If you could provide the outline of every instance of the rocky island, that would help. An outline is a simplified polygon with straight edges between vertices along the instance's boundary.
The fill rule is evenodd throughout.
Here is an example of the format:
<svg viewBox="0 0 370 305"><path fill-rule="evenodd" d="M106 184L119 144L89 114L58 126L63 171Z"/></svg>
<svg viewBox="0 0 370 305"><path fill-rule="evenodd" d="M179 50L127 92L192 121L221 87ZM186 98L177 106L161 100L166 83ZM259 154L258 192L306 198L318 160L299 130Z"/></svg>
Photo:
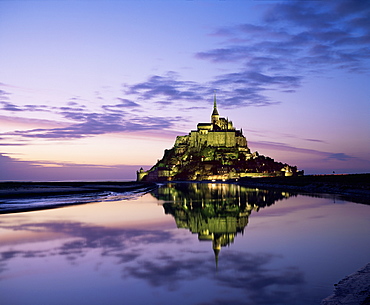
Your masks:
<svg viewBox="0 0 370 305"><path fill-rule="evenodd" d="M211 117L211 122L207 123L197 123L197 130L192 130L188 135L182 136L177 136L174 146L170 150L165 150L163 158L156 163L151 169L145 171L141 168L137 173L137 181L169 181L178 180L187 181L191 180L204 181L209 181L216 180L223 181L245 177L263 177L292 176L303 175L303 171L298 171L297 166L291 166L285 163L277 162L273 159L269 157L261 155L257 152L252 153L248 146L246 138L243 134L242 130L237 130L229 119L220 117L217 107L216 95L214 98L214 105Z"/></svg>

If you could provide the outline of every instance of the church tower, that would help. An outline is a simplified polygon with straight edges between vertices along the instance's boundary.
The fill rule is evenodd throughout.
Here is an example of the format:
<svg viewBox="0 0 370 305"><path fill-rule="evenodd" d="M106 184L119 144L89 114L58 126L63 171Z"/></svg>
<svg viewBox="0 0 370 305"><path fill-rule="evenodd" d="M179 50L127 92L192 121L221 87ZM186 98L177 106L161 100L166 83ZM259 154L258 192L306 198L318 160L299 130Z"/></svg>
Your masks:
<svg viewBox="0 0 370 305"><path fill-rule="evenodd" d="M212 124L216 124L219 120L219 114L217 109L216 94L215 92L214 94L214 106L213 111L211 116L211 120Z"/></svg>

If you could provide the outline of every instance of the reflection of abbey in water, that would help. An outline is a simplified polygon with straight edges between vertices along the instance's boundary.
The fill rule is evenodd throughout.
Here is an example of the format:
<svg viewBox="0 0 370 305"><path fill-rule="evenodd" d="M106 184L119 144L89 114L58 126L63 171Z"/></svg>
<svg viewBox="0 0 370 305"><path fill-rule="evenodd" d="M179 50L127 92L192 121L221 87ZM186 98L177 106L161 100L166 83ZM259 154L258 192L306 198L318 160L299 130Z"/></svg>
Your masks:
<svg viewBox="0 0 370 305"><path fill-rule="evenodd" d="M171 214L175 219L178 228L184 228L188 229L193 233L197 233L200 241L212 241L216 259L221 248L232 243L236 235L243 232L248 223L248 218L253 210L257 211L261 208L272 205L275 201L288 198L290 195L284 192L253 189L249 189L245 187L233 184L187 183L169 183L156 189L152 194L157 198L166 202L163 205L166 214Z"/></svg>

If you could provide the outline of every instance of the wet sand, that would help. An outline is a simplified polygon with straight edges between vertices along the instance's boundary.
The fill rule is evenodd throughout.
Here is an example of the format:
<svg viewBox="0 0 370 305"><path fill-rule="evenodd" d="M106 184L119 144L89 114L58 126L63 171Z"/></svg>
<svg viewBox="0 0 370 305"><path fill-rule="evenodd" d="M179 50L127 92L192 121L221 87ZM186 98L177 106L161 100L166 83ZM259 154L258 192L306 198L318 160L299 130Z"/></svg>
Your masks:
<svg viewBox="0 0 370 305"><path fill-rule="evenodd" d="M105 182L0 182L0 203L8 203L7 200L20 199L31 199L60 198L67 195L86 196L92 195L98 197L107 193L108 192L123 194L130 192L142 192L144 193L156 187L155 183L137 182L114 182L109 181ZM47 205L38 205L34 206L26 205L23 206L15 205L14 208L8 206L4 209L0 209L0 214L32 211L57 208L72 205L85 204L97 200L92 198L91 200L87 199L68 203L65 202L61 203L54 203Z"/></svg>
<svg viewBox="0 0 370 305"><path fill-rule="evenodd" d="M365 266L354 273L346 277L333 286L335 286L334 294L326 298L322 301L321 305L334 305L338 304L349 305L363 305L370 304L370 263Z"/></svg>
<svg viewBox="0 0 370 305"><path fill-rule="evenodd" d="M111 182L106 182L0 182L0 198L14 198L36 196L60 195L65 194L86 193L110 191L119 192L131 191L140 189L151 188L156 185L152 183L136 182Z"/></svg>

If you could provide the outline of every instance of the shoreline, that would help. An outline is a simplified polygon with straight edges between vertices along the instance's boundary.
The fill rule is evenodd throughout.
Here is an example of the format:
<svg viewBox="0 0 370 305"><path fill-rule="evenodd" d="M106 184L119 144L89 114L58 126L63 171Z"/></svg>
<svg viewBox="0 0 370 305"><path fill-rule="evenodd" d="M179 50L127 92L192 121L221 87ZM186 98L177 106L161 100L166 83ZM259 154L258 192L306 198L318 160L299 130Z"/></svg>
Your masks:
<svg viewBox="0 0 370 305"><path fill-rule="evenodd" d="M370 203L370 173L364 174L323 175L311 175L292 177L278 177L242 178L237 181L233 180L225 181L215 181L218 183L235 183L242 186L272 189L281 189L298 192L311 193L337 194L352 199L362 199ZM154 182L122 181L101 181L87 182L83 181L69 182L29 182L7 181L0 181L0 198L13 198L33 196L42 196L62 194L87 193L105 191L128 191L146 187L150 188L158 185ZM166 181L164 183L178 182L199 183L215 183L210 181Z"/></svg>
<svg viewBox="0 0 370 305"><path fill-rule="evenodd" d="M359 269L355 272L347 276L334 285L335 286L333 294L322 300L321 305L337 305L335 304L352 305L356 304L359 305L363 305L370 304L370 263Z"/></svg>
<svg viewBox="0 0 370 305"><path fill-rule="evenodd" d="M346 174L344 175L312 175L293 177L277 177L255 178L245 178L239 179L236 183L243 186L271 189L279 189L297 192L297 193L318 194L336 194L345 200L365 204L370 204L370 174Z"/></svg>
<svg viewBox="0 0 370 305"><path fill-rule="evenodd" d="M340 199L363 204L370 204L370 174L348 174L344 175L312 175L293 177L274 177L252 178L243 178L236 181L218 181L221 183L233 183L247 187L267 189L277 189L305 195L313 196L321 194L331 194L338 195ZM116 192L121 193L133 191L148 191L158 186L153 182L122 181L124 182L109 181L89 182L80 181L72 182L36 182L0 181L0 202L9 199L36 198L45 198L54 196L58 196L78 194L87 194L110 192ZM201 183L215 183L210 181L165 181L168 183L174 182ZM0 211L0 214L7 213L16 212L20 209L13 211L8 210ZM25 208L21 211L29 211L34 209ZM51 207L43 207L45 209ZM61 207L57 205L54 207Z"/></svg>
<svg viewBox="0 0 370 305"><path fill-rule="evenodd" d="M42 200L48 199L52 200L56 198L62 198L69 195L98 196L103 195L108 192L115 192L123 195L124 194L130 192L141 192L145 193L156 187L156 184L144 182L112 182L108 181L106 182L0 182L0 214L5 214L36 211L59 208L69 206L86 204L98 201L91 197L90 199L72 202L54 203L50 205L40 205L32 206L28 205L20 206L14 203L14 207L10 207L2 208L1 205L3 203L7 204L6 200L21 200L25 199Z"/></svg>
<svg viewBox="0 0 370 305"><path fill-rule="evenodd" d="M136 182L132 181L128 182L120 182L106 181L104 182L0 182L0 198L6 198L39 197L84 193L107 192L105 191L120 192L124 192L155 187L155 183L141 182Z"/></svg>

